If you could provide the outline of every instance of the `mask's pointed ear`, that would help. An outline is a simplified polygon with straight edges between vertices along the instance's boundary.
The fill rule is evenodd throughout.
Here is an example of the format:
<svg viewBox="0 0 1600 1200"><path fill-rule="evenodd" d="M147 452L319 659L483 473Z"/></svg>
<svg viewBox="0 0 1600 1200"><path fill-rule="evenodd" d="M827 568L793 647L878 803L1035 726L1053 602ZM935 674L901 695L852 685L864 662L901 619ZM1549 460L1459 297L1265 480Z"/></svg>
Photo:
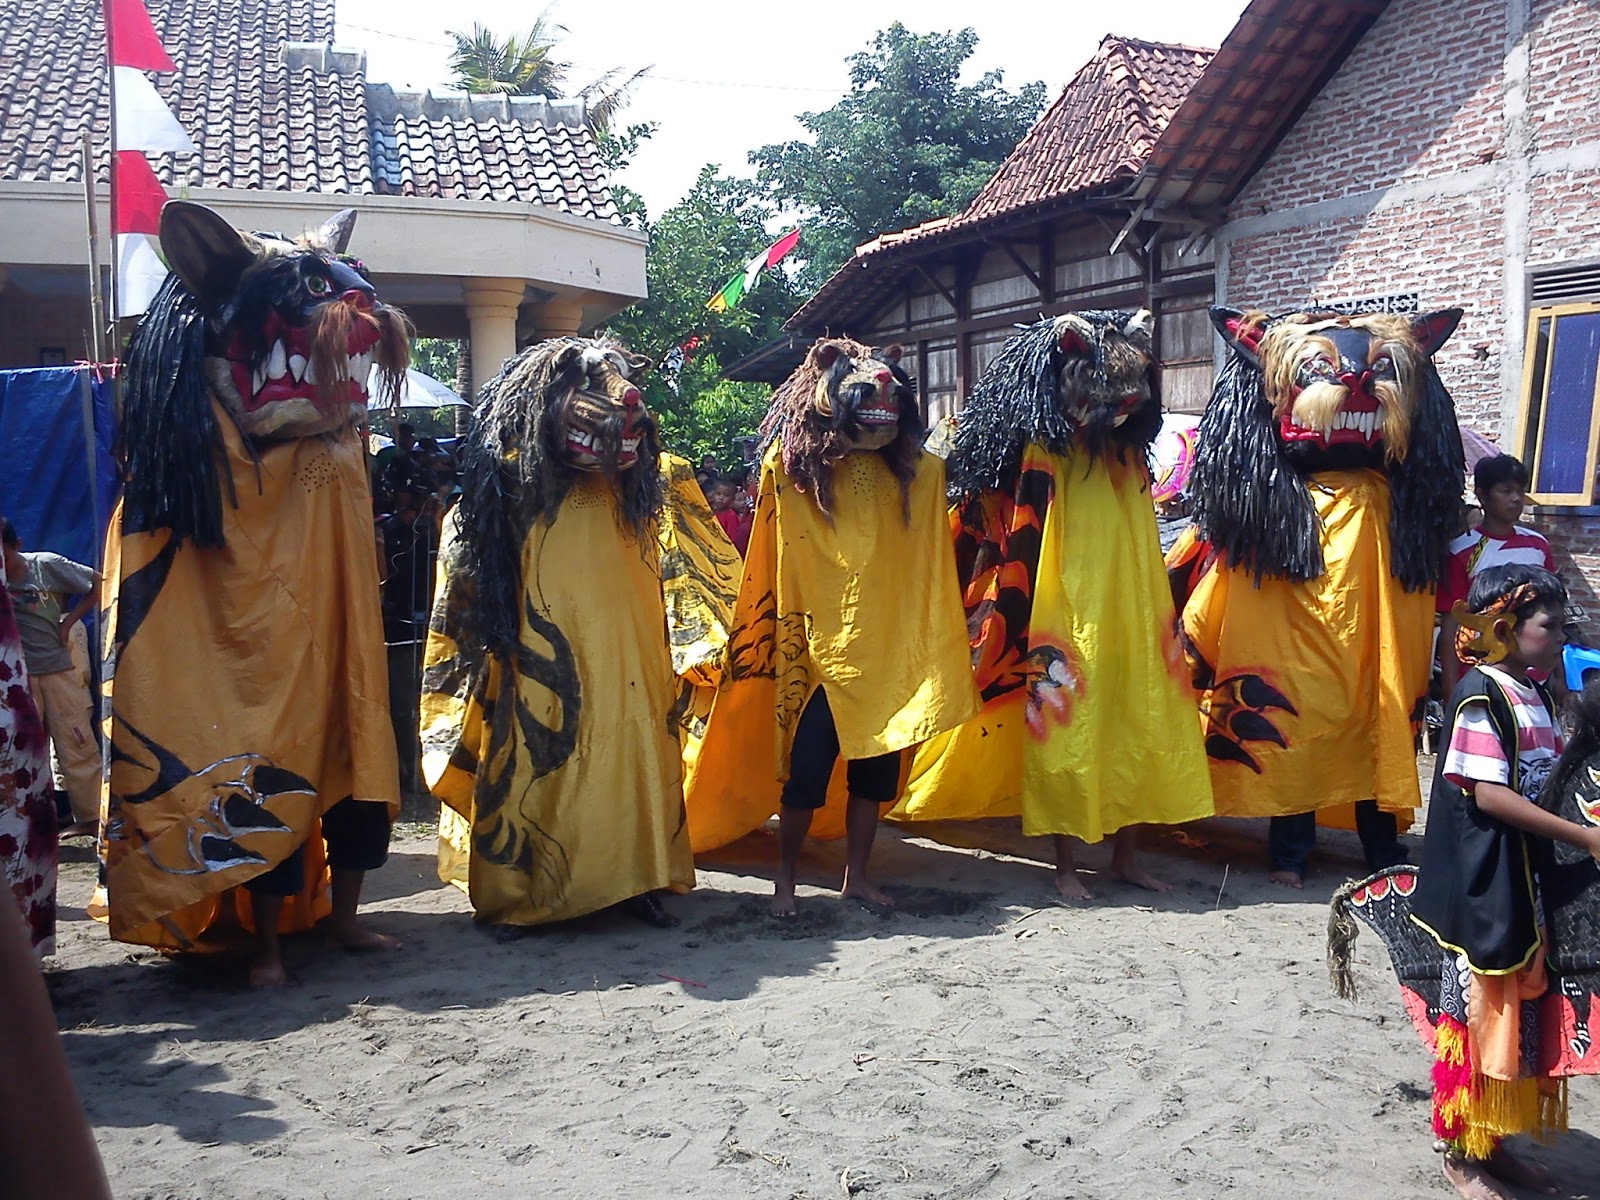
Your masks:
<svg viewBox="0 0 1600 1200"><path fill-rule="evenodd" d="M808 357L815 367L820 370L825 371L832 366L842 352L842 348L838 344L831 342L817 342L808 353Z"/></svg>
<svg viewBox="0 0 1600 1200"><path fill-rule="evenodd" d="M1463 310L1459 308L1450 308L1429 313L1411 317L1412 331L1424 355L1431 357L1455 331L1463 315Z"/></svg>
<svg viewBox="0 0 1600 1200"><path fill-rule="evenodd" d="M163 253L175 273L206 309L216 312L236 293L241 275L260 257L261 247L255 239L235 229L221 216L201 204L173 199L163 206L160 219L160 240Z"/></svg>
<svg viewBox="0 0 1600 1200"><path fill-rule="evenodd" d="M1093 351L1092 343L1093 329L1086 321L1074 314L1068 313L1056 318L1056 326L1055 333L1058 347L1061 353L1074 356L1092 355Z"/></svg>
<svg viewBox="0 0 1600 1200"><path fill-rule="evenodd" d="M326 220L312 237L312 244L337 255L345 253L351 238L358 214L354 208L347 208L339 211Z"/></svg>
<svg viewBox="0 0 1600 1200"><path fill-rule="evenodd" d="M1245 311L1223 306L1211 306L1208 311L1214 326L1227 343L1259 367L1259 345L1271 317L1263 311Z"/></svg>
<svg viewBox="0 0 1600 1200"><path fill-rule="evenodd" d="M904 347L897 343L880 348L876 353L876 357L890 364L900 364L904 353Z"/></svg>

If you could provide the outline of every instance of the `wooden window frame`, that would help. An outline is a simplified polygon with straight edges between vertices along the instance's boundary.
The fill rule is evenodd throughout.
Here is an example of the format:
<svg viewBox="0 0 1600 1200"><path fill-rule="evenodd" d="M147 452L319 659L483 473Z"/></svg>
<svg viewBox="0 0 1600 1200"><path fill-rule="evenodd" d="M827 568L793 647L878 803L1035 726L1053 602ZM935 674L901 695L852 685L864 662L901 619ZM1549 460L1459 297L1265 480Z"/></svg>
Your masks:
<svg viewBox="0 0 1600 1200"><path fill-rule="evenodd" d="M1525 334L1525 347L1516 441L1530 475L1529 499L1536 504L1555 507L1586 507L1594 504L1597 468L1600 464L1600 369L1596 374L1595 393L1590 398L1589 430L1583 487L1575 492L1550 492L1539 489L1538 471L1549 412L1549 390L1559 322L1562 317L1600 314L1600 302L1573 302L1530 307ZM1538 420L1535 428L1530 428L1539 322L1551 321L1549 348L1539 395Z"/></svg>

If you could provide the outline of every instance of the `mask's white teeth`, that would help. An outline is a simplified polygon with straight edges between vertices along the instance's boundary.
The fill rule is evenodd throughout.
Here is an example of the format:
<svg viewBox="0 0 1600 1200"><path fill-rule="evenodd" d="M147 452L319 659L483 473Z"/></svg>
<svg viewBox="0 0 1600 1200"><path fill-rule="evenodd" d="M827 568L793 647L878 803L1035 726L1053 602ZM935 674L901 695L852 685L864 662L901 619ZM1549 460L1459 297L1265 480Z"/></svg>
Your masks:
<svg viewBox="0 0 1600 1200"><path fill-rule="evenodd" d="M640 438L634 438L630 439L624 438L622 444L624 451L631 453L636 452L640 442Z"/></svg>
<svg viewBox="0 0 1600 1200"><path fill-rule="evenodd" d="M279 341L274 343L266 364L266 374L269 379L276 380L283 378L287 372L288 364L288 357L283 343Z"/></svg>
<svg viewBox="0 0 1600 1200"><path fill-rule="evenodd" d="M267 378L265 366L255 368L252 378L252 394L257 394L262 390L265 385Z"/></svg>
<svg viewBox="0 0 1600 1200"><path fill-rule="evenodd" d="M305 364L304 370L302 378L302 382L308 385L313 385L317 382L313 364L309 359Z"/></svg>
<svg viewBox="0 0 1600 1200"><path fill-rule="evenodd" d="M298 354L292 354L288 360L288 367L291 379L298 384L302 379L307 362L305 358Z"/></svg>

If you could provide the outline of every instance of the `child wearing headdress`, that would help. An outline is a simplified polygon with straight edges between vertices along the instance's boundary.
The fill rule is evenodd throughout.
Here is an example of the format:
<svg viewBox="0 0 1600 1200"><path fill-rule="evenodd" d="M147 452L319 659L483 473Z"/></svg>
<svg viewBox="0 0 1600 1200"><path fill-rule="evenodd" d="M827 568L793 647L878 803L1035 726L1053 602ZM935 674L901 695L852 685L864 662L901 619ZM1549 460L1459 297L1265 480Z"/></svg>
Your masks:
<svg viewBox="0 0 1600 1200"><path fill-rule="evenodd" d="M1539 1003L1551 987L1545 964L1549 945L1537 874L1553 843L1565 843L1600 859L1600 827L1568 821L1540 804L1540 794L1563 746L1548 694L1532 673L1554 669L1561 654L1566 593L1557 576L1541 566L1514 564L1487 568L1473 579L1467 601L1455 605L1460 658L1470 664L1450 700L1447 745L1436 772L1412 910L1414 920L1446 949L1435 1046L1433 1122L1436 1135L1445 1145L1444 1177L1468 1200L1510 1198L1505 1183L1555 1194L1554 1184L1543 1170L1512 1155L1501 1143L1508 1135L1545 1135L1566 1127L1566 1090L1540 1053Z"/></svg>

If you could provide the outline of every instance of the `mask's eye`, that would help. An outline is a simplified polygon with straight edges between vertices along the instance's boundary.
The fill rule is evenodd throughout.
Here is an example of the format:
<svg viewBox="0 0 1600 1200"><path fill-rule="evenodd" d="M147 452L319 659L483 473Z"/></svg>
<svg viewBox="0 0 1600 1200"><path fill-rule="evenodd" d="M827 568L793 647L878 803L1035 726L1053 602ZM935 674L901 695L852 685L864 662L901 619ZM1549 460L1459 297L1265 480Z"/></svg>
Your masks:
<svg viewBox="0 0 1600 1200"><path fill-rule="evenodd" d="M1386 355L1378 357L1371 365L1371 371L1376 375L1385 375L1392 374L1394 370L1394 365L1391 358Z"/></svg>
<svg viewBox="0 0 1600 1200"><path fill-rule="evenodd" d="M331 282L322 275L313 274L306 277L306 285L308 292L315 297L327 296L332 293L333 287Z"/></svg>
<svg viewBox="0 0 1600 1200"><path fill-rule="evenodd" d="M1318 354L1302 362L1298 370L1303 380L1331 379L1336 376L1334 365L1325 355Z"/></svg>

